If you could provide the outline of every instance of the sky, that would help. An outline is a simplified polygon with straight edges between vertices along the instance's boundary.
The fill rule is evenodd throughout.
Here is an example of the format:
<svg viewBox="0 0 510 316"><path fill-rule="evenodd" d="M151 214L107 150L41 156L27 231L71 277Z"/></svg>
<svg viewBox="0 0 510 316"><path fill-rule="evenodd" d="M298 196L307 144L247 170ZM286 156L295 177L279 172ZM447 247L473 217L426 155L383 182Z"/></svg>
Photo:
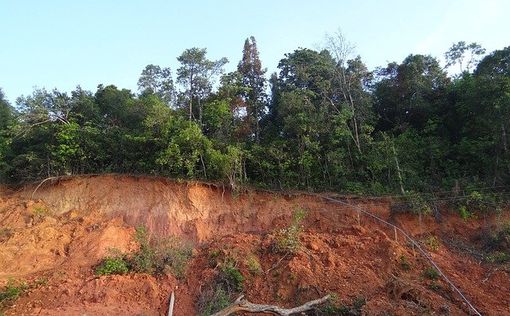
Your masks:
<svg viewBox="0 0 510 316"><path fill-rule="evenodd" d="M302 47L317 49L321 47L326 33L333 33L340 29L347 40L356 46L355 52L372 69L394 61L401 62L408 54L430 54L439 58L457 41L478 42L490 52L510 45L510 18L510 0L424 0L420 1L402 0L260 0L251 2L230 0L185 0L181 1L147 0L45 0L0 0L0 87L12 104L19 95L30 95L35 88L57 89L70 92L78 85L87 90L95 91L98 84L111 84L136 91L138 78L145 65L154 64L170 68L175 72L179 65L176 59L185 49L193 47L206 47L210 59L228 58L230 62L225 68L226 72L234 70L241 57L244 40L251 35L256 38L263 66L270 72L276 71L279 60L296 49Z"/></svg>

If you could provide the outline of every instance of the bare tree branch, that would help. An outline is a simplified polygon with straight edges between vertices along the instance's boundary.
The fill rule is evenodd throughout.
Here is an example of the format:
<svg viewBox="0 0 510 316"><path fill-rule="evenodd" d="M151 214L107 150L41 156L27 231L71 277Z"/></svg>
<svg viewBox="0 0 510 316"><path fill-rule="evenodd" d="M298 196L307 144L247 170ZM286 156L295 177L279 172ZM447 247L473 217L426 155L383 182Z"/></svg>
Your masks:
<svg viewBox="0 0 510 316"><path fill-rule="evenodd" d="M226 308L210 316L226 316L231 315L238 312L259 313L263 313L284 316L296 314L304 312L313 309L317 305L323 304L330 299L330 295L327 295L321 298L307 302L300 306L288 309L287 309L272 305L256 304L250 302L244 298L244 295L241 295L233 304Z"/></svg>

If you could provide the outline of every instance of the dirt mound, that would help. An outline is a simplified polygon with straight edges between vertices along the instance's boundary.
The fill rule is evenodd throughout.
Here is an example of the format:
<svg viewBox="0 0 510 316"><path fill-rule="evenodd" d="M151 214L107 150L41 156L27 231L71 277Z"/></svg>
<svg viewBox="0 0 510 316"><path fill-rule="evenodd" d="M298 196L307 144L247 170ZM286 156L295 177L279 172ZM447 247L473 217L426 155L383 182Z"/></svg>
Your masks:
<svg viewBox="0 0 510 316"><path fill-rule="evenodd" d="M16 192L0 191L0 285L8 283L9 279L23 280L29 286L22 296L5 311L6 315L113 315L162 315L166 313L170 293L175 289L176 297L175 315L195 315L203 307L205 294L213 292L226 261L241 273L242 287L233 292L243 292L250 301L291 307L333 292L337 304L356 306L363 315L378 315L467 314L469 310L445 282L430 275L429 264L401 239L395 240L393 231L365 218L360 219L349 207L328 203L319 197L301 194L285 195L253 191L235 194L226 188L197 183L179 183L157 178L118 176L93 176L72 178L42 185L34 193L35 185ZM431 218L417 219L406 214L391 218L419 239L435 235L438 245L431 248L431 255L440 267L484 315L508 315L510 281L508 272L493 265L481 264L473 257L444 244L440 237L461 232L468 238L480 232L481 223L476 221L466 222L446 214L442 223L438 224ZM193 241L195 248L186 273L178 279L169 272L159 276L131 273L126 275L96 276L93 268L114 248L126 254L137 250L134 227L145 225L154 238L173 237ZM306 216L300 224L299 247L293 255L274 251L275 233L291 226L293 215L297 210L305 210ZM390 200L355 199L350 201L374 212L386 219L390 218Z"/></svg>

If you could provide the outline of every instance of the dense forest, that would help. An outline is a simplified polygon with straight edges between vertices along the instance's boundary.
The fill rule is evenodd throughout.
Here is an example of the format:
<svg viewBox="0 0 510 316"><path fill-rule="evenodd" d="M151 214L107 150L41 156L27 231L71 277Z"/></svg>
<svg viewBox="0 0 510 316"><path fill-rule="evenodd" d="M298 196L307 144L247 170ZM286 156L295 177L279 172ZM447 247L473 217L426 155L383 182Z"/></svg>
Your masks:
<svg viewBox="0 0 510 316"><path fill-rule="evenodd" d="M360 57L352 55L352 47L339 33L328 37L322 51L300 48L285 55L278 65L278 72L268 75L260 60L258 48L254 37L246 39L236 71L224 73L227 58L211 59L204 48L186 49L177 59L180 64L175 73L165 66L149 65L141 71L136 92L109 85L99 85L94 93L78 87L69 94L58 90L36 89L31 95L18 97L15 105L9 104L0 89L0 180L6 183L18 183L62 175L112 172L117 173L146 174L224 182L234 186L246 184L275 189L298 189L380 194L412 192L431 192L469 186L498 188L510 183L510 155L507 132L510 127L510 47L488 53L476 43L458 42L445 53L445 66L430 55L410 55L402 61L369 70Z"/></svg>

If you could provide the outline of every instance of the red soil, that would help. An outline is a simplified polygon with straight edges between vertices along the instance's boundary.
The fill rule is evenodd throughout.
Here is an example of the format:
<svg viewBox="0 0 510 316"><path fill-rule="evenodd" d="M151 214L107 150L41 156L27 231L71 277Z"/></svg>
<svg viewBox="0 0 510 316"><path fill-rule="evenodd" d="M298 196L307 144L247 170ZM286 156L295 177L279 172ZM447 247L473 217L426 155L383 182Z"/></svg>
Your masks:
<svg viewBox="0 0 510 316"><path fill-rule="evenodd" d="M356 213L348 207L328 203L319 197L304 194L286 195L254 191L233 195L228 189L199 183L178 183L158 178L119 176L77 177L43 185L34 193L35 187L28 187L16 192L0 189L0 286L10 279L23 280L33 286L5 311L5 315L166 315L169 295L175 289L176 296L175 315L196 315L199 295L208 289L218 270L211 262L211 253L218 253L235 259L245 279L244 292L250 301L290 307L334 292L340 302L351 302L358 297L366 298L363 315L466 315L470 310L442 280L433 284L421 274L429 265L404 242L401 235L395 242L393 231L364 217L358 225ZM473 257L440 242L442 237L473 240L487 223L480 221L463 221L454 215L445 215L441 225L426 216L420 224L417 218L403 215L391 217L389 200L351 199L351 203L360 206L396 223L418 239L428 234L439 236L440 246L430 254L439 266L484 315L510 315L510 280L508 271L499 267L479 262ZM145 225L154 237L173 236L194 242L195 248L185 276L180 281L170 274L157 277L144 274L135 274L99 277L94 275L94 267L113 247L125 252L135 251L134 226ZM288 226L296 209L304 209L307 213L300 238L303 247L293 256L283 256L270 250L273 231ZM402 269L401 257L407 258L411 269ZM260 264L260 271L254 272L250 265L254 260Z"/></svg>

